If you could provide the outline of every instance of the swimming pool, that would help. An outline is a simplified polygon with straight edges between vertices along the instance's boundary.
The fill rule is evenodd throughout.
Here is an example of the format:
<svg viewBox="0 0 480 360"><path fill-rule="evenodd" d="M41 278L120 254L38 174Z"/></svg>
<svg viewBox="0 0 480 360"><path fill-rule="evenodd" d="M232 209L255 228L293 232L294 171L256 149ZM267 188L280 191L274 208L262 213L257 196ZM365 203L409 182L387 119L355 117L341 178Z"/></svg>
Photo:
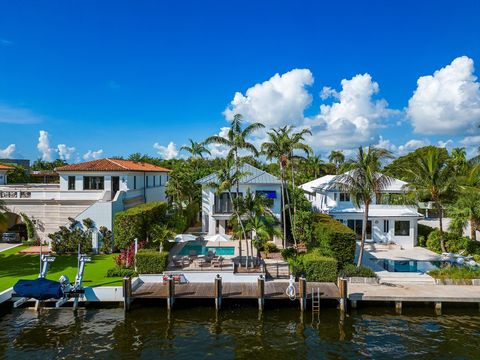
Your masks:
<svg viewBox="0 0 480 360"><path fill-rule="evenodd" d="M207 255L210 250L219 256L233 256L235 253L235 246L207 246L201 242L190 242L185 244L178 254L184 256L189 255L193 251L195 251L197 255Z"/></svg>
<svg viewBox="0 0 480 360"><path fill-rule="evenodd" d="M383 268L389 272L414 272L425 273L431 270L437 269L441 267L441 261L408 260L402 260L382 259L378 259L374 261Z"/></svg>

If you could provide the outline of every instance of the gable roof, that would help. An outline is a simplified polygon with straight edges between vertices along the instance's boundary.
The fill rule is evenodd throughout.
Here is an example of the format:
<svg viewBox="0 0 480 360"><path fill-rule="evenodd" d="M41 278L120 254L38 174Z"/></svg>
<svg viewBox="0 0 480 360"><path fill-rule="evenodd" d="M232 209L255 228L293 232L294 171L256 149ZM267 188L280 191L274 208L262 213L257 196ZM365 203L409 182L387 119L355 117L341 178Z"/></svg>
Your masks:
<svg viewBox="0 0 480 360"><path fill-rule="evenodd" d="M105 159L100 159L81 163L68 165L56 168L55 170L58 172L67 171L95 171L106 172L127 171L150 172L167 172L171 171L171 170L158 166L149 163L118 159L104 158Z"/></svg>
<svg viewBox="0 0 480 360"><path fill-rule="evenodd" d="M13 167L8 165L0 164L0 170L12 170L15 168Z"/></svg>
<svg viewBox="0 0 480 360"><path fill-rule="evenodd" d="M299 186L305 191L310 192L314 192L318 190L328 190L330 186L334 184L335 178L343 175L326 175L317 179L301 185ZM388 187L382 190L382 192L403 192L405 186L409 184L399 179L391 178L392 180ZM348 172L344 173L348 175Z"/></svg>
<svg viewBox="0 0 480 360"><path fill-rule="evenodd" d="M248 184L281 184L280 179L272 175L249 164L245 164L240 167L240 172L247 174L240 179L239 183L243 185ZM205 185L212 183L218 183L218 176L214 173L196 181L196 184ZM232 167L230 172L234 172L235 169Z"/></svg>

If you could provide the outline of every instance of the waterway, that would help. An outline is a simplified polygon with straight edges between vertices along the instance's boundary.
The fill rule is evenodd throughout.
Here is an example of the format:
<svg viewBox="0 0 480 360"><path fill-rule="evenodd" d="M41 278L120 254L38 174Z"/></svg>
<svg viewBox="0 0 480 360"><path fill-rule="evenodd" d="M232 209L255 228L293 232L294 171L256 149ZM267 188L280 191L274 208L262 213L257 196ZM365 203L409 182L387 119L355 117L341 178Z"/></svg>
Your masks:
<svg viewBox="0 0 480 360"><path fill-rule="evenodd" d="M169 317L165 307L145 307L134 309L125 316L121 308L103 309L81 309L75 313L70 310L45 310L39 313L29 310L12 310L0 315L0 359L54 359L58 358L134 359L271 359L358 359L368 357L378 359L480 359L480 314L477 308L465 309L459 308L451 309L440 316L434 314L432 307L406 308L403 315L396 315L392 308L371 307L360 309L349 314L342 320L337 309L322 309L319 322L309 312L302 317L297 307L269 308L260 316L254 306L232 306L223 309L217 314L211 306L187 307L174 309Z"/></svg>

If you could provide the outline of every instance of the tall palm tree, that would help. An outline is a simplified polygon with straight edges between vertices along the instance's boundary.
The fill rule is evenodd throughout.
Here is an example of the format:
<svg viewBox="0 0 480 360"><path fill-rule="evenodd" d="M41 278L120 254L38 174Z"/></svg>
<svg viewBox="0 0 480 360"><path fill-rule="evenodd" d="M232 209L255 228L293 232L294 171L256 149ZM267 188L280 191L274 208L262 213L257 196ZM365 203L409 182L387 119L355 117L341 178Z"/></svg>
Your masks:
<svg viewBox="0 0 480 360"><path fill-rule="evenodd" d="M407 188L412 195L419 201L428 198L433 202L438 211L440 232L440 242L442 251L446 252L445 242L443 228L443 217L444 207L451 195L455 187L455 177L451 166L449 166L449 160L448 156L443 149L432 147L425 152L419 153L417 157L408 167L404 169L408 183Z"/></svg>
<svg viewBox="0 0 480 360"><path fill-rule="evenodd" d="M357 207L364 206L364 217L362 225L362 230L360 248L359 254L357 262L357 267L361 267L364 250L369 212L370 206L379 195L383 189L392 183L393 179L380 173L382 161L392 156L388 150L370 146L366 149L360 147L352 164L351 170L342 175L334 177L333 186L338 188L342 191L349 193L353 203Z"/></svg>
<svg viewBox="0 0 480 360"><path fill-rule="evenodd" d="M342 151L340 151L332 150L329 155L328 158L329 162L335 165L337 172L340 167L345 161L345 156Z"/></svg>
<svg viewBox="0 0 480 360"><path fill-rule="evenodd" d="M295 187L295 179L294 160L303 159L303 156L299 155L298 151L303 152L309 155L312 151L309 145L305 144L305 135L311 135L311 130L305 129L298 132L293 132L294 126L285 126L278 129L273 129L267 133L269 141L262 143L262 153L265 154L268 160L277 159L280 169L282 193L282 204L283 226L284 248L286 245L286 228L285 199L286 199L291 223L294 224L290 203L289 193L286 184L286 169L289 164L291 165L292 186ZM296 243L294 232L292 232L295 245Z"/></svg>
<svg viewBox="0 0 480 360"><path fill-rule="evenodd" d="M324 163L320 156L314 154L307 157L305 163L308 172L313 179L315 179L319 177L321 172L324 165Z"/></svg>
<svg viewBox="0 0 480 360"><path fill-rule="evenodd" d="M470 227L470 240L476 240L476 232L480 227L480 192L468 193L460 195L455 203L448 207L447 211L452 220L450 224L449 229L457 232L462 235L464 230L469 223Z"/></svg>
<svg viewBox="0 0 480 360"><path fill-rule="evenodd" d="M206 146L205 142L196 142L189 138L190 146L185 145L180 148L180 151L185 151L189 153L190 153L192 158L203 158L203 154L205 153L209 155L212 155Z"/></svg>
<svg viewBox="0 0 480 360"><path fill-rule="evenodd" d="M465 148L461 147L462 148L453 148L451 152L449 162L455 175L463 175L467 169L468 165L468 162L466 156L466 152Z"/></svg>

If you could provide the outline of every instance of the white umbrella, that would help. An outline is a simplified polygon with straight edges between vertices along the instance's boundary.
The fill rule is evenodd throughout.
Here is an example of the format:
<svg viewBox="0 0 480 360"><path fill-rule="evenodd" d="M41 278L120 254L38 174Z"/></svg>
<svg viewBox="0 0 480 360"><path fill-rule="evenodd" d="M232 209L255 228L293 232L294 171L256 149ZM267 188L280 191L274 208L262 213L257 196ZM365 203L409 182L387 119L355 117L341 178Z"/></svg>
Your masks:
<svg viewBox="0 0 480 360"><path fill-rule="evenodd" d="M175 237L175 242L186 242L193 241L197 240L197 237L193 235L189 234L180 234Z"/></svg>
<svg viewBox="0 0 480 360"><path fill-rule="evenodd" d="M213 242L228 241L230 240L228 236L227 235L217 234L216 235L206 236L205 235L204 240Z"/></svg>

